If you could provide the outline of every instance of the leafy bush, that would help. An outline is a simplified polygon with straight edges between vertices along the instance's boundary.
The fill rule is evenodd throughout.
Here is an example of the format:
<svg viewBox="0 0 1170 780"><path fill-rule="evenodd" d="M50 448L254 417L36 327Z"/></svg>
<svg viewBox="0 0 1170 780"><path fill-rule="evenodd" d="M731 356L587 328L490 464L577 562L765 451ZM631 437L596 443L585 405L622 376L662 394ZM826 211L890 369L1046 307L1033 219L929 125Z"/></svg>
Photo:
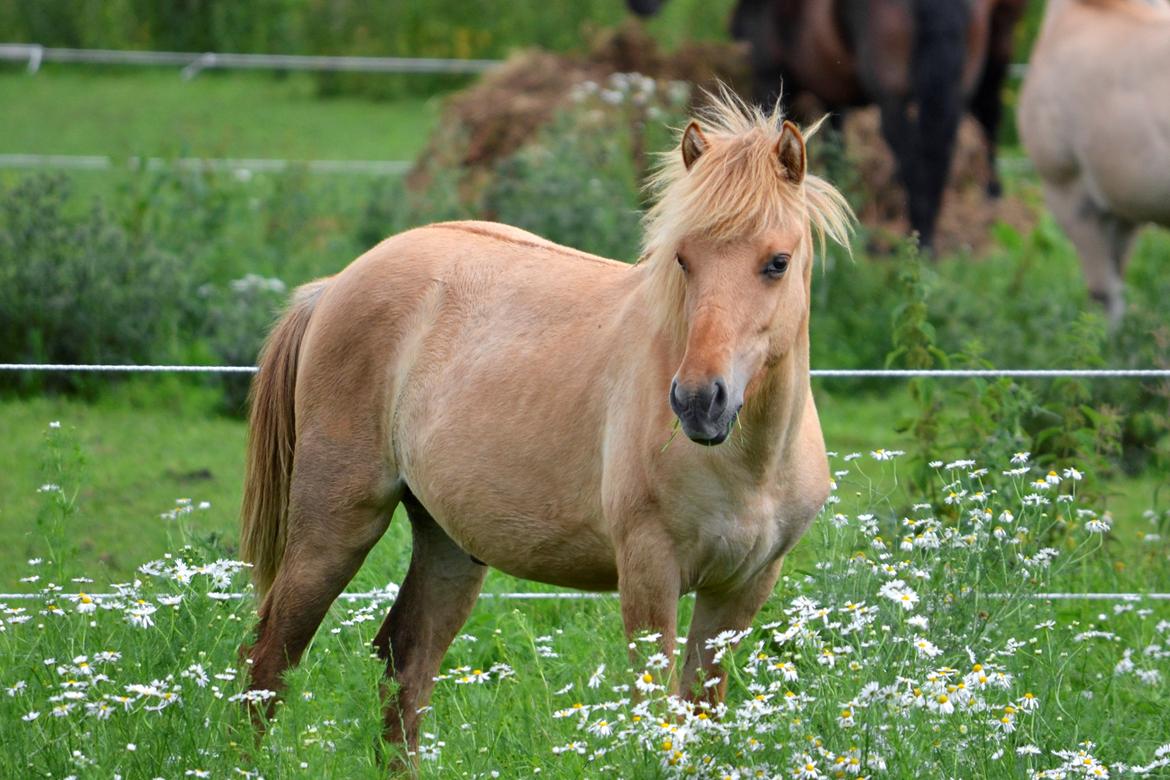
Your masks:
<svg viewBox="0 0 1170 780"><path fill-rule="evenodd" d="M133 174L111 195L91 203L74 193L71 178L28 176L0 190L0 354L5 362L132 363L169 362L251 364L284 295L275 289L284 282L263 279L256 274L286 278L295 284L341 269L360 251L347 220L356 221L362 195L296 171L247 181L236 176L197 171L167 170ZM97 379L82 374L19 374L0 376L1 386L34 393L46 388L87 393L109 384L112 377ZM241 412L247 378L236 376L203 379L223 390L226 409Z"/></svg>
<svg viewBox="0 0 1170 780"><path fill-rule="evenodd" d="M14 186L0 189L0 353L13 362L105 363L142 362L166 359L176 354L179 338L191 313L191 275L177 257L126 231L100 204L80 214L68 211L69 181L60 177L27 178ZM44 386L77 389L92 387L81 374L52 375L19 374L6 377L2 381L29 387Z"/></svg>

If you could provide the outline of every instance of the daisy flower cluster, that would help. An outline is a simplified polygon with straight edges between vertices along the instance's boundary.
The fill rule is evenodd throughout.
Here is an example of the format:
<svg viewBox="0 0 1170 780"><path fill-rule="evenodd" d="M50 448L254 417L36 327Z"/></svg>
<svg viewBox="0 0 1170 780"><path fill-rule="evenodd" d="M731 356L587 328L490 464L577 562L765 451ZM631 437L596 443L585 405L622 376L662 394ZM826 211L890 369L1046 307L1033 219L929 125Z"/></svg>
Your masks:
<svg viewBox="0 0 1170 780"><path fill-rule="evenodd" d="M778 614L748 630L711 640L733 685L727 703L708 705L698 689L697 703L671 695L668 658L630 670L609 698L579 699L554 711L552 718L574 724L573 738L551 748L559 758L580 763L588 774L619 773L638 756L652 758L659 774L682 777L779 778L903 776L908 772L955 777L991 773L1040 777L1152 775L1170 766L1170 744L1158 748L1146 763L1107 762L1092 755L1092 743L1071 748L1050 745L1051 721L1064 721L1062 696L1092 702L1091 685L1070 694L1071 676L1054 680L1051 673L1092 652L1115 658L1114 677L1133 676L1145 685L1161 685L1166 668L1169 621L1153 622L1154 610L1125 605L1098 620L1135 619L1148 644L1124 648L1117 633L1071 621L1065 626L1038 618L1059 614L1051 601L1035 598L1060 580L1062 559L1074 560L1098 550L1111 525L1107 514L1077 507L1076 487L1083 475L1074 468L1038 470L1023 452L997 470L966 460L932 464L942 486L937 498L896 511L893 499L873 491L869 463L895 461L902 452L883 450L844 457L853 466L834 473L835 489L819 528L820 546L810 575L785 577L782 590L788 597ZM861 513L846 514L840 485L868 487Z"/></svg>

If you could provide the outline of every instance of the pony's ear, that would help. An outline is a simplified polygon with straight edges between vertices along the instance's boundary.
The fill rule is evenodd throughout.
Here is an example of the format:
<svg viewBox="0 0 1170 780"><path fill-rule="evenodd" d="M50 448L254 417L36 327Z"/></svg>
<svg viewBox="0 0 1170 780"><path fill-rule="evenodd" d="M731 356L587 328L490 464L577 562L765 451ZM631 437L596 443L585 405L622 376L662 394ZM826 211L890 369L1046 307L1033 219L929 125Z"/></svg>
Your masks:
<svg viewBox="0 0 1170 780"><path fill-rule="evenodd" d="M685 168L689 171L697 160L707 149L707 141L696 121L691 121L684 131L681 142L681 150Z"/></svg>
<svg viewBox="0 0 1170 780"><path fill-rule="evenodd" d="M776 145L776 154L782 169L789 180L796 184L800 184L803 180L806 170L806 152L804 140L798 128L790 121L784 120L781 133Z"/></svg>

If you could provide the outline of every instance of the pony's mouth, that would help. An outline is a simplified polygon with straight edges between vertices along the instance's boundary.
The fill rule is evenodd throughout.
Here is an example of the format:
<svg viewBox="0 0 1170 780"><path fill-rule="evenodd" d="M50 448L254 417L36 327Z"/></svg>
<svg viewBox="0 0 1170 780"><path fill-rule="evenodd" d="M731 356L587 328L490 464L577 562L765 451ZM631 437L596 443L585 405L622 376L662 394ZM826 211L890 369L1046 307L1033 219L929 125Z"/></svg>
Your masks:
<svg viewBox="0 0 1170 780"><path fill-rule="evenodd" d="M694 443L709 447L716 446L723 443L729 436L738 418L739 409L738 407L721 427L709 424L697 424L693 421L689 421L680 415L679 420L684 434Z"/></svg>

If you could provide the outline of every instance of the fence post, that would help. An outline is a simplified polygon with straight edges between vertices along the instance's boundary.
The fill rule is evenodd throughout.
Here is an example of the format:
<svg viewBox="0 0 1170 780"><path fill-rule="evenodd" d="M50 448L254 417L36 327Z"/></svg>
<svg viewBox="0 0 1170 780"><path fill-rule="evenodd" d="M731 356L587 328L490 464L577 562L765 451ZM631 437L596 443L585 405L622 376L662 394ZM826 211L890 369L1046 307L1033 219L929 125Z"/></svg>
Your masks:
<svg viewBox="0 0 1170 780"><path fill-rule="evenodd" d="M31 74L35 74L39 71L44 55L44 47L39 44L33 44L28 47L28 58L27 71Z"/></svg>
<svg viewBox="0 0 1170 780"><path fill-rule="evenodd" d="M182 69L181 76L184 81L189 81L199 74L203 69L215 67L216 63L216 54L212 52L205 52Z"/></svg>

